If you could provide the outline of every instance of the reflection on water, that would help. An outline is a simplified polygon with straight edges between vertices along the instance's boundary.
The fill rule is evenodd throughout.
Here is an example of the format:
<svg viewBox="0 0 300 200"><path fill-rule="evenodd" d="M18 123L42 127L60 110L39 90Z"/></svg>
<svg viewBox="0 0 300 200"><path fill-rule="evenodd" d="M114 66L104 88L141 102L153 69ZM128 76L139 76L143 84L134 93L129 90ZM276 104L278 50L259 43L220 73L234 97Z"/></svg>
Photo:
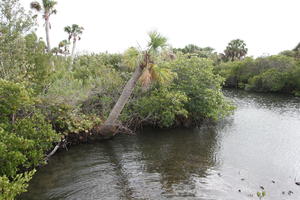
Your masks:
<svg viewBox="0 0 300 200"><path fill-rule="evenodd" d="M28 193L23 194L19 199L32 200L50 199L54 200L67 199L139 199L229 199L257 199L256 192L261 191L260 186L264 187L267 193L266 199L300 199L300 186L295 185L295 181L300 181L300 106L299 99L285 96L255 94L233 91L226 91L226 96L230 97L237 105L237 109L233 115L221 121L215 126L207 126L197 129L180 129L168 131L146 130L136 136L119 136L110 141L106 141L98 144L77 146L66 152L60 153L53 157L48 165L40 169L31 182ZM293 192L288 195L289 190Z"/></svg>

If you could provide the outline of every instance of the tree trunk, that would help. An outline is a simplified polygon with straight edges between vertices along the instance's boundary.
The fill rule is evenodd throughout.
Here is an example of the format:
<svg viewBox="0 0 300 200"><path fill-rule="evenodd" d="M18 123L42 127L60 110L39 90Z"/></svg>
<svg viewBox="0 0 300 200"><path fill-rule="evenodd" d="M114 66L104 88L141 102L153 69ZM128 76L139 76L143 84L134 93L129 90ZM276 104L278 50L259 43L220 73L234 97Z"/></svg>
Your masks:
<svg viewBox="0 0 300 200"><path fill-rule="evenodd" d="M143 72L143 68L145 68L141 65L139 65L134 72L132 76L128 82L126 84L122 92L122 93L117 102L110 113L109 116L105 122L104 125L115 125L118 118L120 114L128 100L132 93L136 85L136 84Z"/></svg>
<svg viewBox="0 0 300 200"><path fill-rule="evenodd" d="M47 48L48 54L51 50L50 39L49 33L50 25L49 20L47 17L45 20L45 28L46 36Z"/></svg>
<svg viewBox="0 0 300 200"><path fill-rule="evenodd" d="M73 41L72 54L71 52L72 62L75 56L76 40L75 38Z"/></svg>
<svg viewBox="0 0 300 200"><path fill-rule="evenodd" d="M71 55L71 62L69 67L69 71L73 70L72 69L73 64L75 56L76 41L76 39L74 39L73 42L72 50Z"/></svg>
<svg viewBox="0 0 300 200"><path fill-rule="evenodd" d="M142 65L137 66L132 76L128 82L126 84L118 100L114 106L107 119L104 124L100 128L99 132L101 136L107 139L113 137L118 131L116 122L128 100L130 97L135 87L137 82L141 76L145 65L141 64Z"/></svg>

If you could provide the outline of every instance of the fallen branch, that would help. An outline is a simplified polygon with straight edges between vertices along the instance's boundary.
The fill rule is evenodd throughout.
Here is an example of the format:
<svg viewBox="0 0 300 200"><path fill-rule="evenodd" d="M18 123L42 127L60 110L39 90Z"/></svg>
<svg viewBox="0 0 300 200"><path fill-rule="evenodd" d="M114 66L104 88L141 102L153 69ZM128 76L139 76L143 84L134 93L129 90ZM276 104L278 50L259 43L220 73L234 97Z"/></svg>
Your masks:
<svg viewBox="0 0 300 200"><path fill-rule="evenodd" d="M57 144L54 148L46 157L46 161L48 161L50 157L54 155L61 146L65 146L64 145L66 141L64 138L62 141Z"/></svg>

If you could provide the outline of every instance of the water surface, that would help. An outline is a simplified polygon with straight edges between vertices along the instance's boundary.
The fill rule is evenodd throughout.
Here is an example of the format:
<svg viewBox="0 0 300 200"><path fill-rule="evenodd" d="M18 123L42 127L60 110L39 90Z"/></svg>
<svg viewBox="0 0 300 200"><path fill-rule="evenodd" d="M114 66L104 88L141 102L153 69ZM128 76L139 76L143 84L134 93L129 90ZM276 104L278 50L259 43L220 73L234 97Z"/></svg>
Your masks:
<svg viewBox="0 0 300 200"><path fill-rule="evenodd" d="M51 159L49 164L38 171L31 182L28 193L23 194L19 199L30 200L62 200L131 199L169 199L230 200L257 199L256 194L263 187L268 195L263 199L300 199L300 186L295 185L295 181L300 181L300 99L286 96L259 94L252 94L240 91L229 91L225 93L236 104L237 108L233 115L219 122L213 126L205 126L196 129L156 130L146 130L135 136L119 136L111 140L96 144L72 147L68 152L63 152L56 155Z"/></svg>

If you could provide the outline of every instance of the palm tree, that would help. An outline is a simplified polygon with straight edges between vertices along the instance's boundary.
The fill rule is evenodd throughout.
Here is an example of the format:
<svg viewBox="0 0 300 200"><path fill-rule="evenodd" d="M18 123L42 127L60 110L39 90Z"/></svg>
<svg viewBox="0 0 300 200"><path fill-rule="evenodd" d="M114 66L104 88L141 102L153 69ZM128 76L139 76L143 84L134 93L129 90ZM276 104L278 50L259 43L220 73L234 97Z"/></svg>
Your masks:
<svg viewBox="0 0 300 200"><path fill-rule="evenodd" d="M80 40L81 38L80 36L83 32L84 28L76 24L71 25L73 26L66 26L64 29L64 31L68 33L69 37L68 39L70 42L71 38L73 41L73 45L71 55L72 60L71 63L72 64L74 59L76 44L77 40Z"/></svg>
<svg viewBox="0 0 300 200"><path fill-rule="evenodd" d="M36 10L37 12L41 12L43 13L43 17L45 21L45 30L46 34L47 50L49 52L51 52L51 48L50 41L49 31L51 28L50 20L50 16L57 13L57 10L54 8L57 3L56 1L50 0L42 0L42 5L37 1L32 1L30 5L32 9Z"/></svg>
<svg viewBox="0 0 300 200"><path fill-rule="evenodd" d="M69 48L70 42L67 40L63 40L59 43L58 47L59 49L59 53L65 56L66 57L69 53Z"/></svg>
<svg viewBox="0 0 300 200"><path fill-rule="evenodd" d="M131 52L136 58L136 67L130 79L126 84L118 100L114 106L103 126L102 126L100 130L100 134L105 136L110 137L116 134L116 123L118 118L131 95L139 79L143 78L143 76L147 76L151 79L155 77L150 76L155 74L154 72L157 67L155 64L155 58L159 53L162 48L166 47L167 39L155 31L148 33L150 40L146 50L140 53L140 52L137 53ZM134 61L130 63L135 63Z"/></svg>
<svg viewBox="0 0 300 200"><path fill-rule="evenodd" d="M244 41L239 39L238 39L230 41L230 42L224 51L224 55L225 59L232 61L237 60L241 60L247 54L248 50Z"/></svg>
<svg viewBox="0 0 300 200"><path fill-rule="evenodd" d="M164 49L166 50L158 53L160 54L154 55L152 56L155 61L147 66L143 71L142 75L140 76L139 81L141 83L142 87L143 90L146 91L150 88L151 84L155 82L157 83L164 84L168 83L172 81L175 75L171 70L165 67L158 64L158 60L162 60L162 61L175 59L173 58L175 57L168 49ZM138 57L140 56L140 52L135 48L131 47L125 51L123 57L122 61L122 65L128 67L130 71L135 69L135 68L138 64Z"/></svg>

